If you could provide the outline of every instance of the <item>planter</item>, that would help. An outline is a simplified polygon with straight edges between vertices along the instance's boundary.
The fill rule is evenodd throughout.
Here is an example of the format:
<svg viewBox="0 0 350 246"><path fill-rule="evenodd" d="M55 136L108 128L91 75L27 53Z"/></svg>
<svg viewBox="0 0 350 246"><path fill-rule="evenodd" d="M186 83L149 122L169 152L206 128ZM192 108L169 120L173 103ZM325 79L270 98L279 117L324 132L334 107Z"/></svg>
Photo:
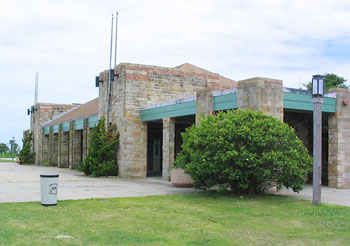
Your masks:
<svg viewBox="0 0 350 246"><path fill-rule="evenodd" d="M193 187L193 181L190 175L186 174L183 169L179 168L173 168L175 169L171 169L171 181L174 186L179 187Z"/></svg>

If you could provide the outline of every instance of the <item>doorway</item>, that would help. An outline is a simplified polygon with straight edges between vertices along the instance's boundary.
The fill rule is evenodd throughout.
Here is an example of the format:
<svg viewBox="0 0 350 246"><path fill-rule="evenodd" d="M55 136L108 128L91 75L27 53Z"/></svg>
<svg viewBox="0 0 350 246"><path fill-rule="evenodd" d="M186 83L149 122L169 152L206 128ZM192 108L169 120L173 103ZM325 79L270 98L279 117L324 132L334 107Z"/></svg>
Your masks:
<svg viewBox="0 0 350 246"><path fill-rule="evenodd" d="M162 141L163 135L163 127L162 123L154 122L149 122L148 124L147 135L147 177L156 176L162 176L162 147L163 139Z"/></svg>

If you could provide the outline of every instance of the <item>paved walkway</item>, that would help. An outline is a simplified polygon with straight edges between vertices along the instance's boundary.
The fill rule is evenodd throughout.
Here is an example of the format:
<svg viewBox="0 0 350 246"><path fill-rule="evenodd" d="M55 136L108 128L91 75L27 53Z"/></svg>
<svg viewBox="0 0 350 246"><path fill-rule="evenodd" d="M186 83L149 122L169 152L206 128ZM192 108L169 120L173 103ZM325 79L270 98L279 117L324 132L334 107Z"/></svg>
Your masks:
<svg viewBox="0 0 350 246"><path fill-rule="evenodd" d="M350 189L342 189L330 188L326 186L322 186L321 189L321 203L325 203L341 205L350 207ZM298 199L311 200L312 200L313 187L309 184L307 184L302 191L298 193L294 193L291 189L282 189L284 190L276 193L274 194L277 194L293 197Z"/></svg>
<svg viewBox="0 0 350 246"><path fill-rule="evenodd" d="M16 163L4 162L0 162L0 202L17 202L40 201L40 174L59 174L58 200L70 200L96 198L130 197L174 194L196 192L200 191L190 188L179 188L172 186L170 182L165 181L159 178L138 180L115 178L97 178L87 177L81 172L64 168L46 167L31 165L20 165ZM322 202L326 203L350 206L350 189L337 189L326 187L322 187ZM298 194L290 190L285 189L277 194L288 196L300 199L312 200L312 185L306 185L303 191Z"/></svg>
<svg viewBox="0 0 350 246"><path fill-rule="evenodd" d="M0 162L0 202L17 202L40 201L40 174L59 174L58 200L71 200L95 198L130 197L158 195L176 194L183 193L195 192L199 191L191 188L179 188L172 186L170 182L165 181L159 178L138 180L114 178L94 178L86 176L81 172L64 168L49 167L45 167L33 165L21 165L14 163Z"/></svg>

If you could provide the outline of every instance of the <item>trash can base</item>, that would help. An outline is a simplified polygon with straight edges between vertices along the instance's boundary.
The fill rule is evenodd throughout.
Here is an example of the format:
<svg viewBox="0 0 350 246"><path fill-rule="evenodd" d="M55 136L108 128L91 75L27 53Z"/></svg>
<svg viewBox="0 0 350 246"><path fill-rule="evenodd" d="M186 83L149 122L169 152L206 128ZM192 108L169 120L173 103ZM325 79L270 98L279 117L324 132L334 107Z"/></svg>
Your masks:
<svg viewBox="0 0 350 246"><path fill-rule="evenodd" d="M54 204L43 204L41 203L42 206L56 206L57 204L58 203Z"/></svg>

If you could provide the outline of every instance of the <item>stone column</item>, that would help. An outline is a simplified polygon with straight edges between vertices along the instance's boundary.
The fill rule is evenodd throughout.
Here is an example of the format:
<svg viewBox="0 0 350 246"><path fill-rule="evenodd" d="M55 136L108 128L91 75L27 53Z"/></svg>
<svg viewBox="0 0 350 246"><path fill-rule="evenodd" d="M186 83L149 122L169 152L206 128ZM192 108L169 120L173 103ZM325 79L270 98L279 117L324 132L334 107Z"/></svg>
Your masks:
<svg viewBox="0 0 350 246"><path fill-rule="evenodd" d="M163 153L163 160L162 164L163 166L162 175L163 179L168 180L169 180L170 176L170 169L171 165L174 160L175 156L175 119L173 118L166 118L164 119L163 120L163 147L162 145Z"/></svg>
<svg viewBox="0 0 350 246"><path fill-rule="evenodd" d="M208 88L198 91L196 94L196 106L197 104L196 111L196 125L199 125L199 119L208 115L212 115L214 113L214 109L213 94L212 92L213 88Z"/></svg>
<svg viewBox="0 0 350 246"><path fill-rule="evenodd" d="M62 124L59 124L58 140L58 161L57 165L58 167L62 167L62 143L63 139Z"/></svg>
<svg viewBox="0 0 350 246"><path fill-rule="evenodd" d="M69 164L69 168L71 169L73 168L74 156L74 147L73 143L74 137L74 130L73 121L70 122L69 139L69 144L68 142L69 148L69 158L68 156Z"/></svg>
<svg viewBox="0 0 350 246"><path fill-rule="evenodd" d="M88 150L88 129L89 131L88 126L88 118L87 118L85 119L84 119L83 136L83 159L84 161L87 156Z"/></svg>
<svg viewBox="0 0 350 246"><path fill-rule="evenodd" d="M60 167L64 168L68 168L69 166L69 132L62 132L61 143L61 165Z"/></svg>
<svg viewBox="0 0 350 246"><path fill-rule="evenodd" d="M53 135L52 133L52 138L51 155L51 166L58 166L58 134L54 133Z"/></svg>
<svg viewBox="0 0 350 246"><path fill-rule="evenodd" d="M41 149L43 150L39 153L41 153L41 158L39 158L43 161L39 164L43 165L43 163L48 162L49 164L50 160L49 152L50 146L49 139L50 139L49 135L42 134Z"/></svg>
<svg viewBox="0 0 350 246"><path fill-rule="evenodd" d="M277 80L273 79L256 77L250 79L239 81L238 84L237 102L238 108L241 108L253 110L257 110L261 111L266 114L274 117L278 119L283 121L283 84L281 80Z"/></svg>
<svg viewBox="0 0 350 246"><path fill-rule="evenodd" d="M82 130L74 130L73 133L73 156L72 169L76 169L79 168L80 164L81 160L82 162L81 156L82 158L82 144L83 144L81 140L82 140Z"/></svg>
<svg viewBox="0 0 350 246"><path fill-rule="evenodd" d="M48 158L50 166L52 166L52 156L53 150L52 152L53 148L52 144L53 140L52 142L53 134L53 128L51 125L49 128L49 141Z"/></svg>
<svg viewBox="0 0 350 246"><path fill-rule="evenodd" d="M328 130L329 132L329 147L328 170L328 177L329 187L340 188L350 188L350 104L350 91L346 89L335 88L337 89L330 89L329 92L337 93L337 100L336 113L328 118L328 122L329 126Z"/></svg>

